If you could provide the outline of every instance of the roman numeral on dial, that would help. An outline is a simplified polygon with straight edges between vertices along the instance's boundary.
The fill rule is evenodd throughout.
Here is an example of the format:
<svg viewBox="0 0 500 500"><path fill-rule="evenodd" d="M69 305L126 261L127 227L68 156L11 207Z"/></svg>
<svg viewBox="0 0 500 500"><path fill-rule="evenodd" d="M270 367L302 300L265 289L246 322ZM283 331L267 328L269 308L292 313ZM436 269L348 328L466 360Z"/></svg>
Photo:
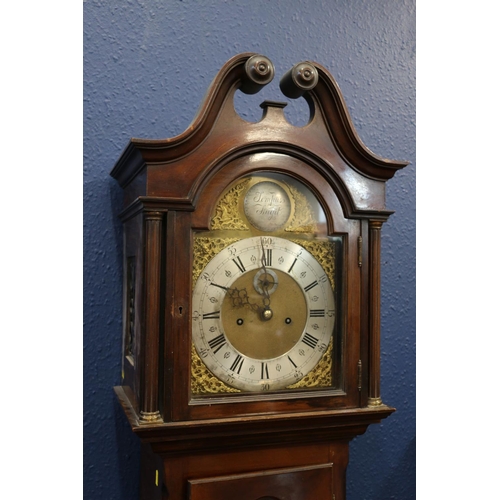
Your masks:
<svg viewBox="0 0 500 500"><path fill-rule="evenodd" d="M266 249L266 251L263 257L264 263L264 265L268 266L272 266L272 249Z"/></svg>
<svg viewBox="0 0 500 500"><path fill-rule="evenodd" d="M264 363L264 361L261 365L261 379L269 379L269 375L267 363Z"/></svg>
<svg viewBox="0 0 500 500"><path fill-rule="evenodd" d="M226 340L224 334L220 334L220 335L209 341L208 342L209 345L212 350L214 350L214 353L217 353L223 346L226 342Z"/></svg>
<svg viewBox="0 0 500 500"><path fill-rule="evenodd" d="M325 317L325 310L323 309L312 309L314 310L310 310L310 317Z"/></svg>
<svg viewBox="0 0 500 500"><path fill-rule="evenodd" d="M230 368L233 372L236 371L239 375L244 361L244 359L241 355L237 355L236 359L235 359Z"/></svg>
<svg viewBox="0 0 500 500"><path fill-rule="evenodd" d="M234 259L232 259L235 264L242 273L244 273L246 270L239 256Z"/></svg>
<svg viewBox="0 0 500 500"><path fill-rule="evenodd" d="M318 281L314 281L303 289L307 292L311 290L313 288L318 285Z"/></svg>
<svg viewBox="0 0 500 500"><path fill-rule="evenodd" d="M302 341L304 343L310 347L314 349L316 346L318 342L318 339L310 334L306 332Z"/></svg>

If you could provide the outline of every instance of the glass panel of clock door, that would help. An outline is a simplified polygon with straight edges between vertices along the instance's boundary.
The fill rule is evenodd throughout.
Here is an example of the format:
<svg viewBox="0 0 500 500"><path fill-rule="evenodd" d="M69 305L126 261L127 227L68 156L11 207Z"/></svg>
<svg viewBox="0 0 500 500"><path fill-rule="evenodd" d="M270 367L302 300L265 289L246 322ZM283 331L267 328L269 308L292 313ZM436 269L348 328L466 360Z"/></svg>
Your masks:
<svg viewBox="0 0 500 500"><path fill-rule="evenodd" d="M194 239L192 309L192 353L191 388L193 396L199 396L280 391L293 392L340 388L342 354L341 309L343 266L343 239L341 235L328 236L326 215L319 201L307 186L284 174L259 173L242 178L228 187L217 203L212 218L210 231L196 232Z"/></svg>

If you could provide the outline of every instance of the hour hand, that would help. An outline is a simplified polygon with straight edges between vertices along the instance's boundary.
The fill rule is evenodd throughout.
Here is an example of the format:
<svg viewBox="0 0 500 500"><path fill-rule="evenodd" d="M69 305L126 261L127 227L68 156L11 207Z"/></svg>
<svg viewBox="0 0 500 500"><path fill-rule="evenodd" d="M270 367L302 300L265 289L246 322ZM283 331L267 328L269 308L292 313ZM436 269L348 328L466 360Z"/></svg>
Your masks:
<svg viewBox="0 0 500 500"><path fill-rule="evenodd" d="M248 294L246 288L242 288L242 289L226 287L212 282L211 285L222 289L226 291L231 301L233 307L238 307L249 306L253 310L258 310L261 308L256 304L250 302Z"/></svg>
<svg viewBox="0 0 500 500"><path fill-rule="evenodd" d="M250 302L248 294L245 288L240 290L236 289L232 289L229 293L230 299L231 297L233 307L237 307L238 308L242 307L247 306L253 311L259 314L260 319L263 321L267 321L272 318L273 313L265 299L264 300L264 307L252 302Z"/></svg>

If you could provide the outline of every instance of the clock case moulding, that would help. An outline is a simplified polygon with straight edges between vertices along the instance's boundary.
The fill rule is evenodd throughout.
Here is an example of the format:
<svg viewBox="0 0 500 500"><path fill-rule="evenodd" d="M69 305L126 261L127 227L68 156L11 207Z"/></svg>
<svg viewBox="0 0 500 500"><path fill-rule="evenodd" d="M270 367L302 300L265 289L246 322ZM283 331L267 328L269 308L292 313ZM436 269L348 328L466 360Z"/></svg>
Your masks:
<svg viewBox="0 0 500 500"><path fill-rule="evenodd" d="M322 65L308 61L296 65L281 80L281 90L289 98L305 97L310 109L310 119L307 125L297 128L285 119L282 102L263 102L263 118L255 124L244 121L235 110L233 100L236 91L254 94L273 79L274 69L267 57L245 52L234 57L223 66L210 86L196 117L186 131L173 138L162 140L131 139L111 172L124 191L124 209L120 215L124 225L125 240L124 275L133 273L134 321L134 360L124 345L122 383L115 391L134 432L157 453L167 455L290 444L308 446L334 440L345 442L366 431L367 426L389 416L395 410L382 402L380 391L380 229L391 213L385 206L385 182L408 163L380 158L363 145L355 130L337 83ZM346 329L344 369L344 396L333 395L326 391L313 393L249 395L208 404L195 402L190 394L191 317L190 313L193 230L208 230L215 202L234 180L245 175L266 170L292 175L313 191L325 209L329 234L336 232L346 234ZM125 304L124 328L130 327L130 304ZM135 265L130 268L126 257L136 255Z"/></svg>

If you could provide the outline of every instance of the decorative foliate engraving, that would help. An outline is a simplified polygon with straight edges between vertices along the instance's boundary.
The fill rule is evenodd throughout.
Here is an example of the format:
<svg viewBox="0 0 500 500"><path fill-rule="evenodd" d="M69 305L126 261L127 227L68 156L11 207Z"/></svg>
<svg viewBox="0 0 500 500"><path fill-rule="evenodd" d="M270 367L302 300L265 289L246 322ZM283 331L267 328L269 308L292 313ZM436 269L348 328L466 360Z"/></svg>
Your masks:
<svg viewBox="0 0 500 500"><path fill-rule="evenodd" d="M239 240L239 238L226 238L210 237L196 236L194 240L193 280L191 285L194 287L199 276L203 270L212 259L225 248L231 244Z"/></svg>
<svg viewBox="0 0 500 500"><path fill-rule="evenodd" d="M233 186L219 201L216 207L214 215L211 222L211 230L226 230L230 229L235 230L244 230L248 229L247 225L242 219L238 210L239 204L239 200L243 192L245 192L251 179L247 178Z"/></svg>
<svg viewBox="0 0 500 500"><path fill-rule="evenodd" d="M286 227L285 231L299 233L313 233L317 232L317 226L312 208L306 197L299 190L292 186L287 185L294 201L293 217L288 227Z"/></svg>

